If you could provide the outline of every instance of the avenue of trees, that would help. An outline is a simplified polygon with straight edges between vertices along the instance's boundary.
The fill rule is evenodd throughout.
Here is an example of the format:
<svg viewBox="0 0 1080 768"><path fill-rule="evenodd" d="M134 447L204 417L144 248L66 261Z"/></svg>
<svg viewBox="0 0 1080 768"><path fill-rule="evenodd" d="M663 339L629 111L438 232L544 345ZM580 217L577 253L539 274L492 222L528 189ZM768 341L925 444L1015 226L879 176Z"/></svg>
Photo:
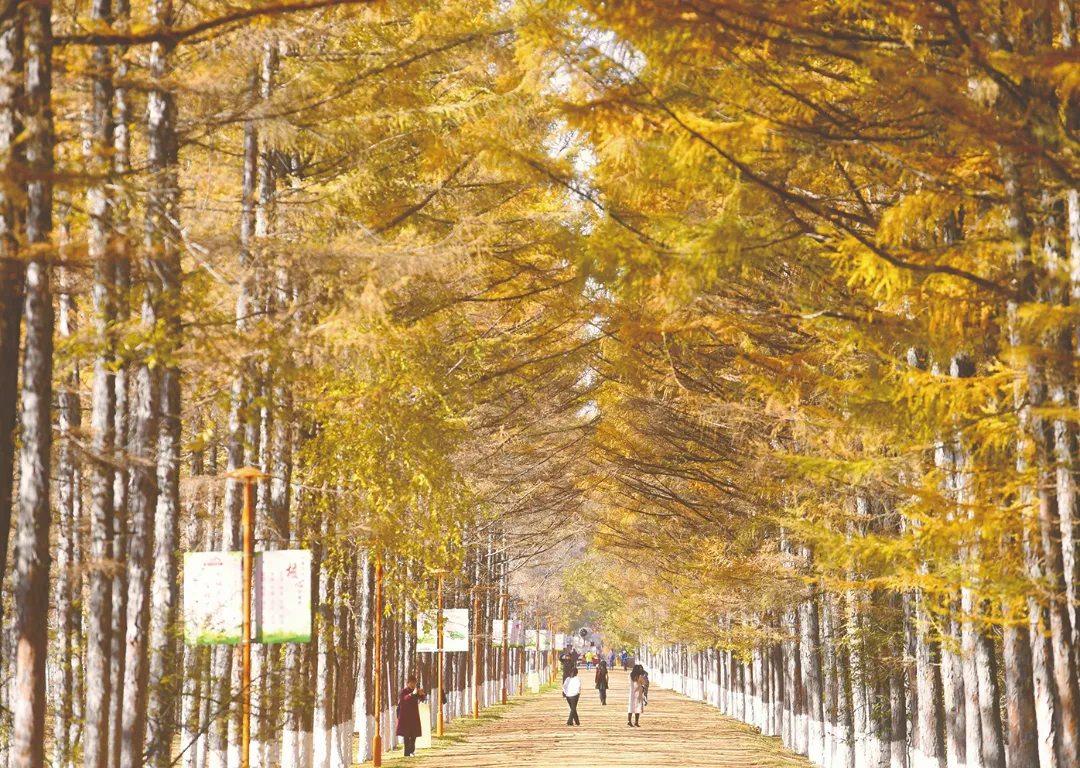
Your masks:
<svg viewBox="0 0 1080 768"><path fill-rule="evenodd" d="M1073 0L303 0L174 4L170 0L0 1L0 768L238 765L238 665L232 648L185 648L179 638L180 552L238 549L241 488L226 473L252 465L270 477L257 487L257 548L311 547L317 564L317 639L311 645L261 646L255 654L258 765L327 768L369 755L373 717L389 732L389 695L410 668L432 687L431 661L415 655L415 611L432 607L436 568L447 575L447 605L471 606L477 586L485 705L500 670L485 638L503 590L541 611L639 645L661 681L711 701L829 768L1068 768L1080 764L1080 46ZM386 564L382 713L373 711L373 567ZM449 663L449 716L468 709L472 669L461 657Z"/></svg>

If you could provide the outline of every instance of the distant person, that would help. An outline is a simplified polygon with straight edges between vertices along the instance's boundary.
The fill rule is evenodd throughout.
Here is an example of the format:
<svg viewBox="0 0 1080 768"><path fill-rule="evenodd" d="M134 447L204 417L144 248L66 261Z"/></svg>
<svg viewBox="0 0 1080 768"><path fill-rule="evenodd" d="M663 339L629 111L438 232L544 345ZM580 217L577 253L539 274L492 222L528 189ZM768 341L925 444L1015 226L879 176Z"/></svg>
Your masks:
<svg viewBox="0 0 1080 768"><path fill-rule="evenodd" d="M609 651L607 663L609 668L614 668L615 664L615 653L613 649Z"/></svg>
<svg viewBox="0 0 1080 768"><path fill-rule="evenodd" d="M606 706L606 698L608 687L608 666L605 660L601 659L598 665L595 677L595 687L598 691L601 704Z"/></svg>
<svg viewBox="0 0 1080 768"><path fill-rule="evenodd" d="M594 656L594 653L592 649L589 649L585 654L585 662L587 670L591 670Z"/></svg>
<svg viewBox="0 0 1080 768"><path fill-rule="evenodd" d="M406 686L402 691L399 698L398 713L397 735L403 738L404 744L404 757L411 758L415 756L416 739L422 735L422 730L418 704L426 699L426 694L423 690L416 687L417 682L415 676L411 676L407 679Z"/></svg>
<svg viewBox="0 0 1080 768"><path fill-rule="evenodd" d="M644 669L640 664L636 664L630 674L630 684L628 708L628 726L635 727L640 727L640 716L647 701L648 677Z"/></svg>
<svg viewBox="0 0 1080 768"><path fill-rule="evenodd" d="M629 667L629 656L628 652L624 649L621 655L621 662L623 671L627 671Z"/></svg>
<svg viewBox="0 0 1080 768"><path fill-rule="evenodd" d="M581 684L577 668L573 667L569 676L562 683L563 696L567 700L569 707L568 726L577 725L581 726L577 710L577 706L580 698Z"/></svg>

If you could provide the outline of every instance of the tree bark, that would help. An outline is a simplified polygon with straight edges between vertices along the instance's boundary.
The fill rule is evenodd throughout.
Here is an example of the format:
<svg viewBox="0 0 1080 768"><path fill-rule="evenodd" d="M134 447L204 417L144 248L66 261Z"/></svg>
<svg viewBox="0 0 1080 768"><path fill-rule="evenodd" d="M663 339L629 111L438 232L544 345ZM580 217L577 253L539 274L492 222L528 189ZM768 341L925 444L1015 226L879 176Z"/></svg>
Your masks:
<svg viewBox="0 0 1080 768"><path fill-rule="evenodd" d="M115 395L115 347L112 328L116 318L115 268L109 246L109 155L113 147L111 57L108 47L98 46L93 53L92 104L89 131L89 170L98 180L87 190L88 238L88 255L93 266L94 339L97 346L92 392L91 443L94 460L91 465L90 557L86 669L87 714L83 744L84 768L106 768L108 756L109 717L111 694L112 597L113 585L107 562L113 556L114 511ZM112 13L110 0L92 0L90 18L102 25L110 25Z"/></svg>
<svg viewBox="0 0 1080 768"><path fill-rule="evenodd" d="M20 342L26 268L19 255L20 221L16 199L10 192L23 186L17 180L23 172L23 145L15 140L22 129L22 117L16 106L23 99L23 20L19 13L0 26L0 171L6 183L0 187L0 588L8 571L8 555L14 485L15 433L18 415L18 381ZM0 673L7 677L8 656L0 652ZM2 601L0 601L0 643L6 633ZM6 744L0 751L6 753Z"/></svg>
<svg viewBox="0 0 1080 768"><path fill-rule="evenodd" d="M44 762L45 718L45 687L50 556L49 550L51 453L52 443L51 420L54 324L51 283L52 178L53 161L51 1L43 0L23 9L26 45L26 157L29 180L27 187L26 238L29 248L27 259L24 312L26 332L21 401L21 436L19 497L14 557L14 628L16 667L14 680L10 766L14 768L39 768Z"/></svg>

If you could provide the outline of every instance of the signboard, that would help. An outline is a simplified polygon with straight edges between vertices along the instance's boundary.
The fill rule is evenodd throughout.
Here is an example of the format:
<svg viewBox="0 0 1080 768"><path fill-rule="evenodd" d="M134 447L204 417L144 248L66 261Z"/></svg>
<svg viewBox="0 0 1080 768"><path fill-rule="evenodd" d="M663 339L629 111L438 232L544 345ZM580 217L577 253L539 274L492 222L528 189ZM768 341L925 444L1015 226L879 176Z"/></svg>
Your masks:
<svg viewBox="0 0 1080 768"><path fill-rule="evenodd" d="M501 619L493 620L492 627L492 631L491 635L492 645L496 647L502 647L504 644L503 627L503 623Z"/></svg>
<svg viewBox="0 0 1080 768"><path fill-rule="evenodd" d="M443 652L461 652L469 650L469 609L443 609ZM437 632L438 610L418 612L417 617L417 652L438 652L438 637Z"/></svg>
<svg viewBox="0 0 1080 768"><path fill-rule="evenodd" d="M239 552L186 552L184 556L183 606L185 642L189 645L238 644L242 642L243 612L243 555Z"/></svg>
<svg viewBox="0 0 1080 768"><path fill-rule="evenodd" d="M509 642L510 648L521 648L524 643L524 635L522 621L519 619L508 620Z"/></svg>
<svg viewBox="0 0 1080 768"><path fill-rule="evenodd" d="M565 649L567 645L566 635L563 633L555 633L555 649L561 652L561 651Z"/></svg>
<svg viewBox="0 0 1080 768"><path fill-rule="evenodd" d="M421 728L421 736L417 738L415 747L421 749L427 749L431 747L431 741L432 737L431 730L431 718L430 703L421 701L418 705Z"/></svg>
<svg viewBox="0 0 1080 768"><path fill-rule="evenodd" d="M526 650L533 651L537 651L537 630L531 629L525 629L525 646Z"/></svg>
<svg viewBox="0 0 1080 768"><path fill-rule="evenodd" d="M184 640L188 645L239 644L242 640L243 608L243 555L239 552L189 552L184 554ZM312 633L311 553L307 550L279 550L255 553L252 590L252 640L261 643L310 642Z"/></svg>
<svg viewBox="0 0 1080 768"><path fill-rule="evenodd" d="M267 644L297 642L310 642L312 634L312 560L310 550L275 550L255 554L253 609L253 638L255 642Z"/></svg>
<svg viewBox="0 0 1080 768"><path fill-rule="evenodd" d="M551 649L551 632L548 630L540 630L540 646L539 650L543 652L550 651Z"/></svg>

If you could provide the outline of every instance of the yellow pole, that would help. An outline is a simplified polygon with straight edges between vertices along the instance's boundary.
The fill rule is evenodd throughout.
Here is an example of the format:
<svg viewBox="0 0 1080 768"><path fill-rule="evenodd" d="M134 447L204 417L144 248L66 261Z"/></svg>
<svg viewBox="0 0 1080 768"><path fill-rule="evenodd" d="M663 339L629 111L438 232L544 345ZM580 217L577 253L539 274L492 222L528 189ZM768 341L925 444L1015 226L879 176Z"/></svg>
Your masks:
<svg viewBox="0 0 1080 768"><path fill-rule="evenodd" d="M252 508L252 476L245 476L244 503L241 523L243 530L243 554L242 561L244 585L243 602L242 673L243 709L242 713L241 768L249 768L250 760L251 678L251 623L253 568L253 548L254 544Z"/></svg>
<svg viewBox="0 0 1080 768"><path fill-rule="evenodd" d="M383 565L381 555L376 558L375 579L375 647L374 694L375 732L373 742L373 765L377 768L382 765L381 705L381 653L382 649L381 640L382 590Z"/></svg>
<svg viewBox="0 0 1080 768"><path fill-rule="evenodd" d="M437 736L442 738L444 730L443 705L443 603L443 576L439 574L438 591L437 639L438 677L438 695L437 704L438 708L437 721Z"/></svg>
<svg viewBox="0 0 1080 768"><path fill-rule="evenodd" d="M501 701L505 706L507 700L508 651L509 647L508 636L507 602L510 595L503 592L500 596L502 600L503 643L502 653L503 657L502 666L502 690Z"/></svg>
<svg viewBox="0 0 1080 768"><path fill-rule="evenodd" d="M539 677L541 669L541 653L540 624L540 614L538 609L535 616L536 626L536 640L537 646L536 650L535 663L539 683Z"/></svg>
<svg viewBox="0 0 1080 768"><path fill-rule="evenodd" d="M522 646L519 650L518 659L519 685L518 696L523 695L524 665L524 659L525 645L523 636L523 641ZM518 603L522 632L524 632L524 625L525 615L524 608L527 604L523 601L519 601Z"/></svg>
<svg viewBox="0 0 1080 768"><path fill-rule="evenodd" d="M479 641L480 637L479 610L479 587L473 587L474 604L473 607L474 617L473 621L475 630L473 653L473 720L479 719L479 686L478 682L479 668Z"/></svg>
<svg viewBox="0 0 1080 768"><path fill-rule="evenodd" d="M251 620L254 550L254 519L252 513L252 484L254 480L266 478L266 474L256 468L246 467L232 471L226 476L230 479L244 481L244 503L241 522L243 532L242 571L244 585L242 601L243 612L242 631L242 714L241 737L241 768L249 768L250 762L251 664L252 625Z"/></svg>

